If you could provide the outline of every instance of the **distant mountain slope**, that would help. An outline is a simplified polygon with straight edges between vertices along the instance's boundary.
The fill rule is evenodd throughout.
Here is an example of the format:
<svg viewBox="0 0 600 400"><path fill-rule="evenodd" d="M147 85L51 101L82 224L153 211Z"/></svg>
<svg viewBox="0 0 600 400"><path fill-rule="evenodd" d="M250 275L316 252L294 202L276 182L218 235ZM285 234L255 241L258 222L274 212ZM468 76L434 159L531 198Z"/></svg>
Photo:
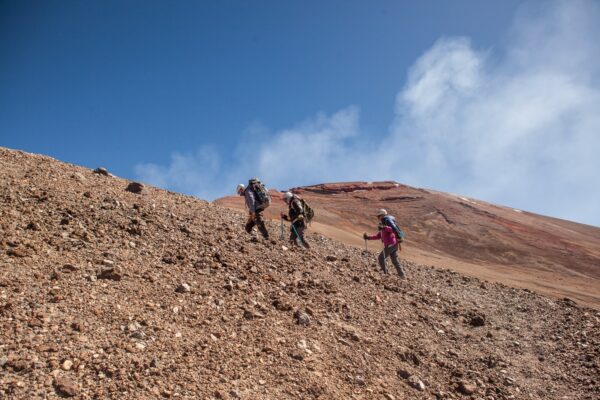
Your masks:
<svg viewBox="0 0 600 400"><path fill-rule="evenodd" d="M314 230L349 244L364 247L362 232L373 232L378 224L375 215L377 209L384 208L396 216L407 235L403 256L416 262L448 266L462 272L488 279L531 288L558 296L569 296L600 307L600 228L544 216L487 203L482 201L436 191L414 188L393 182L346 182L294 188L294 192L306 198L316 211ZM233 208L244 208L240 196L230 196L218 200L214 203ZM276 220L284 204L278 198L268 215Z"/></svg>

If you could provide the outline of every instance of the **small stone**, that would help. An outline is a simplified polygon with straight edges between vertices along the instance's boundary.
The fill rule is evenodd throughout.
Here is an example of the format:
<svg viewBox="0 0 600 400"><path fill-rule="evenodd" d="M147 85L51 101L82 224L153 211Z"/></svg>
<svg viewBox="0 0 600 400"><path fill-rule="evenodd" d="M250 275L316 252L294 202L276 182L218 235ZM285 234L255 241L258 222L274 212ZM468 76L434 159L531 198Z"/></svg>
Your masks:
<svg viewBox="0 0 600 400"><path fill-rule="evenodd" d="M12 248L6 251L7 255L9 256L21 258L26 257L27 255L26 251L20 248Z"/></svg>
<svg viewBox="0 0 600 400"><path fill-rule="evenodd" d="M305 312L299 310L294 313L294 320L295 318L297 324L304 326L308 326L310 323L310 319L309 315Z"/></svg>
<svg viewBox="0 0 600 400"><path fill-rule="evenodd" d="M425 385L417 376L413 375L408 378L408 384L419 391L424 391L425 389Z"/></svg>
<svg viewBox="0 0 600 400"><path fill-rule="evenodd" d="M385 393L384 396L386 399L387 400L395 400L395 396L393 396L393 395L389 393Z"/></svg>
<svg viewBox="0 0 600 400"><path fill-rule="evenodd" d="M129 332L133 332L138 331L141 327L142 326L138 323L136 322L132 322L128 324L127 329Z"/></svg>
<svg viewBox="0 0 600 400"><path fill-rule="evenodd" d="M470 318L470 325L476 327L480 327L485 325L485 317L481 315L476 315Z"/></svg>
<svg viewBox="0 0 600 400"><path fill-rule="evenodd" d="M135 339L142 340L146 338L146 334L144 332L140 331L134 331L130 336L130 337Z"/></svg>
<svg viewBox="0 0 600 400"><path fill-rule="evenodd" d="M405 369L399 369L397 372L400 377L404 379L406 379L413 375L412 374L411 372Z"/></svg>
<svg viewBox="0 0 600 400"><path fill-rule="evenodd" d="M458 388L460 393L467 395L471 395L471 394L475 393L476 389L477 389L476 385L465 381L461 381Z"/></svg>
<svg viewBox="0 0 600 400"><path fill-rule="evenodd" d="M66 371L70 370L72 368L73 364L73 362L72 361L67 359L66 361L65 359L61 366L62 369Z"/></svg>
<svg viewBox="0 0 600 400"><path fill-rule="evenodd" d="M68 272L74 272L79 270L79 267L76 266L71 264L65 264L64 266L63 264L62 270Z"/></svg>
<svg viewBox="0 0 600 400"><path fill-rule="evenodd" d="M54 386L58 394L65 397L73 397L79 395L79 390L78 386L75 382L68 378L62 377L57 377L54 381Z"/></svg>
<svg viewBox="0 0 600 400"><path fill-rule="evenodd" d="M102 167L99 167L92 171L94 172L94 173L105 176L109 176L109 173L106 168Z"/></svg>
<svg viewBox="0 0 600 400"><path fill-rule="evenodd" d="M181 283L176 289L175 291L178 293L189 293L191 292L191 288L189 284L185 283Z"/></svg>
<svg viewBox="0 0 600 400"><path fill-rule="evenodd" d="M121 270L117 267L108 267L110 268L105 268L101 270L101 271L97 276L98 279L103 279L110 280L119 281L122 279L122 275Z"/></svg>
<svg viewBox="0 0 600 400"><path fill-rule="evenodd" d="M337 261L337 257L332 255L328 255L327 257L326 255L326 261L331 262Z"/></svg>
<svg viewBox="0 0 600 400"><path fill-rule="evenodd" d="M114 261L106 259L105 258L102 262L103 265L108 266L109 266L109 267L114 265L115 264Z"/></svg>
<svg viewBox="0 0 600 400"><path fill-rule="evenodd" d="M140 342L136 343L135 344L136 349L140 350L144 350L146 347L146 345Z"/></svg>
<svg viewBox="0 0 600 400"><path fill-rule="evenodd" d="M144 191L144 185L140 183L136 182L130 182L126 188L126 191L137 194L142 194Z"/></svg>

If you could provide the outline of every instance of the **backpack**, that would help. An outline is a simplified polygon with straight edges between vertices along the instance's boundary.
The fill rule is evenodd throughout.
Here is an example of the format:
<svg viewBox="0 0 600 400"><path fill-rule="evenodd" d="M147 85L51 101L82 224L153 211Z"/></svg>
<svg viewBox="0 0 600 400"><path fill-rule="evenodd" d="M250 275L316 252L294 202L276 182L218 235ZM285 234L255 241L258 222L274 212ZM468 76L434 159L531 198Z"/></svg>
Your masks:
<svg viewBox="0 0 600 400"><path fill-rule="evenodd" d="M314 211L303 198L299 198L299 200L301 204L303 209L303 213L305 220L307 224L311 224L310 223L314 216Z"/></svg>
<svg viewBox="0 0 600 400"><path fill-rule="evenodd" d="M399 242L402 242L405 236L404 232L399 228L394 217L390 215L387 215L383 217L383 223L387 226L391 227L394 231L397 238Z"/></svg>
<svg viewBox="0 0 600 400"><path fill-rule="evenodd" d="M249 180L248 184L248 188L253 191L255 195L256 205L256 210L263 210L270 206L271 202L271 197L268 191L262 182L258 178L254 178Z"/></svg>

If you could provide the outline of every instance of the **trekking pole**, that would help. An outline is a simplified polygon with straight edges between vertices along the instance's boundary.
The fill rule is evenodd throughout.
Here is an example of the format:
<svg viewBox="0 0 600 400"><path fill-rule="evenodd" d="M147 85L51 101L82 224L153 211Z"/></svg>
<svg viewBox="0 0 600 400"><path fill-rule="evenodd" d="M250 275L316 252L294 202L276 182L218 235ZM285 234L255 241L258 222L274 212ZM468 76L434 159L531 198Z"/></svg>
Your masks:
<svg viewBox="0 0 600 400"><path fill-rule="evenodd" d="M384 271L388 271L387 273L389 273L388 269L386 263L386 249L385 242L383 245L383 249L382 253L383 257L383 263Z"/></svg>
<svg viewBox="0 0 600 400"><path fill-rule="evenodd" d="M364 239L365 243L365 267L368 267L368 263L369 263L368 259L369 259L367 239L366 238Z"/></svg>
<svg viewBox="0 0 600 400"><path fill-rule="evenodd" d="M296 241L299 243L300 247L304 248L305 247L302 239L298 233L296 229L296 228L292 222L291 226L293 230L296 235L297 239Z"/></svg>

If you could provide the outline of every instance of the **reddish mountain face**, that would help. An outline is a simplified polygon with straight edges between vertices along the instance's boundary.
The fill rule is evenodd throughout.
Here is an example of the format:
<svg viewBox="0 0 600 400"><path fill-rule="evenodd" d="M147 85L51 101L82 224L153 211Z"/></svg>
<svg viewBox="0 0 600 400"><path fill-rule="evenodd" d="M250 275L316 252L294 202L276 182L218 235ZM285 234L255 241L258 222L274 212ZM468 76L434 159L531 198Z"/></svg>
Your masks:
<svg viewBox="0 0 600 400"><path fill-rule="evenodd" d="M600 228L535 214L456 195L411 187L393 182L349 182L323 184L291 189L310 203L316 214L312 229L348 244L364 247L362 232L375 233L377 226L376 210L383 208L395 216L407 235L403 248L403 257L412 261L451 268L470 275L532 289L557 296L568 296L596 306L600 305ZM241 196L218 199L216 203L238 209L244 207ZM271 218L278 218L279 211L286 205L278 200L281 193L273 191L276 201L267 214ZM368 246L382 246L369 241Z"/></svg>

